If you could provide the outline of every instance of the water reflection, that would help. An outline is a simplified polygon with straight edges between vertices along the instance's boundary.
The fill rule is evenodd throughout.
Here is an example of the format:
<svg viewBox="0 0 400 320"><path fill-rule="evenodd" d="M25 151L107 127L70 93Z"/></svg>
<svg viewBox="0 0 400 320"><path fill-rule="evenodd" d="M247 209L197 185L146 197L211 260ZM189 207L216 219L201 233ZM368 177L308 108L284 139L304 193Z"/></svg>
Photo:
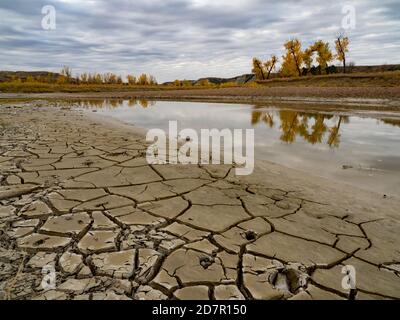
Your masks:
<svg viewBox="0 0 400 320"><path fill-rule="evenodd" d="M342 114L327 113L314 111L309 112L287 109L271 108L256 106L248 106L251 110L250 126L257 127L264 125L269 129L279 131L279 140L287 144L294 144L299 137L305 142L312 145L323 144L327 145L332 149L338 149L341 143L343 126L349 124L352 117ZM90 109L94 108L108 110L112 112L114 109L123 108L133 109L139 107L142 111L148 109L154 111L157 102L153 100L132 98L130 99L100 99L88 99L76 101L80 107ZM214 108L211 116L213 120L219 119L228 124L230 118L234 112L230 109ZM375 121L393 126L400 127L400 119L392 118L382 118ZM191 122L205 123L206 127L212 125L206 120L199 119L199 114L192 113L187 115L187 118L191 118ZM159 117L161 114L170 112L167 110L162 110L166 106L160 105L155 118ZM191 103L188 102L184 105L189 108ZM171 121L174 113L170 113ZM211 117L209 112L206 117ZM177 115L181 118L181 113Z"/></svg>
<svg viewBox="0 0 400 320"><path fill-rule="evenodd" d="M389 124L393 126L397 126L400 127L400 119L381 119L382 122L386 124Z"/></svg>
<svg viewBox="0 0 400 320"><path fill-rule="evenodd" d="M138 106L145 109L151 106L156 106L156 101L149 100L145 99L138 99L132 98L127 100L125 99L101 99L95 98L97 99L89 99L81 100L77 101L79 107L86 108L110 109L120 108L125 105L125 101L127 106L132 107Z"/></svg>
<svg viewBox="0 0 400 320"><path fill-rule="evenodd" d="M285 104L267 106L263 105L229 104L224 103L157 101L142 99L88 99L67 101L71 104L90 111L96 110L102 115L115 118L144 129L159 128L168 132L169 120L177 120L179 129L190 128L198 131L204 128L229 129L255 129L255 147L256 161L265 160L307 172L311 174L345 182L360 187L388 194L400 194L400 120L399 113L393 112L362 110L356 111L333 105Z"/></svg>
<svg viewBox="0 0 400 320"><path fill-rule="evenodd" d="M282 133L279 140L289 144L296 142L296 136L302 137L307 142L313 145L319 143L323 143L325 136L327 136L326 142L330 147L335 148L339 147L340 143L340 131L342 123L349 123L349 117L341 115L337 116L328 114L314 113L316 114L295 111L291 110L281 110L273 112L279 116L280 129ZM265 123L270 128L274 128L278 121L274 121L274 115L272 112L258 111L252 111L251 124L254 126L260 123ZM329 125L325 122L329 120L334 125Z"/></svg>

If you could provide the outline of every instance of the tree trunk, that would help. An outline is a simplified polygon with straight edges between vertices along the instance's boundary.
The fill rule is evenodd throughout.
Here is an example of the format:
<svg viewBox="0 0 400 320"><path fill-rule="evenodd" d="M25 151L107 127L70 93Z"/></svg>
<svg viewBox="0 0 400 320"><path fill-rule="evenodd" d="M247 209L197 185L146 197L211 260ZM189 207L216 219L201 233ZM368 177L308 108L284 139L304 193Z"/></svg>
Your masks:
<svg viewBox="0 0 400 320"><path fill-rule="evenodd" d="M260 71L262 79L260 80L265 80L265 76L264 71L261 63L261 66L259 62L258 64L258 67Z"/></svg>
<svg viewBox="0 0 400 320"><path fill-rule="evenodd" d="M275 65L276 64L272 64L272 65L268 71L267 78L268 80L270 77L270 75Z"/></svg>

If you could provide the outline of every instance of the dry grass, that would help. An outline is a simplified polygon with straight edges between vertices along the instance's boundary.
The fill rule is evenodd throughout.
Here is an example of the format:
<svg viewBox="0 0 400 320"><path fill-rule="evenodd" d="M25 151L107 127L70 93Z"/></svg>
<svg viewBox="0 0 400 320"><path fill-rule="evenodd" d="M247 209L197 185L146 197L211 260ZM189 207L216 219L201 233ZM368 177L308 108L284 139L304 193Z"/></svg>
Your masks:
<svg viewBox="0 0 400 320"><path fill-rule="evenodd" d="M162 90L180 90L212 88L218 87L213 85L207 86L198 86L182 87L159 85L136 85L114 84L70 84L66 83L64 84L54 83L32 82L22 82L14 81L12 82L0 82L0 92L15 93L49 93L62 92L66 93L89 92L126 92ZM231 83L229 87L233 86Z"/></svg>
<svg viewBox="0 0 400 320"><path fill-rule="evenodd" d="M272 87L283 86L308 87L377 87L375 86L384 87L400 87L400 71L393 71L391 72L361 73L347 74L339 74L301 77L291 78L279 78L263 81L258 81L259 85Z"/></svg>
<svg viewBox="0 0 400 320"><path fill-rule="evenodd" d="M191 97L220 96L256 98L270 96L278 97L287 96L347 97L374 98L399 98L400 84L400 71L385 72L312 76L284 79L280 78L264 81L253 82L245 85L239 85L235 83L227 83L222 85L181 87L160 85L154 86L106 85L86 85L31 82L6 82L0 83L0 92L7 93L53 93L74 94L104 96L110 95L111 91L114 95L123 96L153 98L182 98L187 99Z"/></svg>
<svg viewBox="0 0 400 320"><path fill-rule="evenodd" d="M121 91L150 90L157 90L160 88L157 86L142 86L114 85L110 84L106 85L91 85L63 84L53 83L31 82L16 82L4 82L0 83L0 91L5 92L30 93L40 93L63 92L98 92Z"/></svg>

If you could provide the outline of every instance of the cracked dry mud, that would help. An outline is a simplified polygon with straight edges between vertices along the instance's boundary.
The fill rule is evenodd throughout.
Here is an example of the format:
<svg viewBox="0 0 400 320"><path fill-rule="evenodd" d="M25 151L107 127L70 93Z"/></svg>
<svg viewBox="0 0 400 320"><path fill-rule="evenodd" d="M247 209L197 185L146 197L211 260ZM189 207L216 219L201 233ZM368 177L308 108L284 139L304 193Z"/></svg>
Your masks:
<svg viewBox="0 0 400 320"><path fill-rule="evenodd" d="M262 163L250 177L236 177L231 167L215 166L148 165L145 160L146 143L143 137L126 126L103 122L65 105L45 102L33 102L24 104L0 105L0 299L91 299L95 300L166 299L349 299L349 292L342 288L342 266L349 265L356 267L356 299L400 299L400 222L399 201L316 178L272 164ZM42 269L52 265L56 271L56 288L44 290L41 284L43 278Z"/></svg>

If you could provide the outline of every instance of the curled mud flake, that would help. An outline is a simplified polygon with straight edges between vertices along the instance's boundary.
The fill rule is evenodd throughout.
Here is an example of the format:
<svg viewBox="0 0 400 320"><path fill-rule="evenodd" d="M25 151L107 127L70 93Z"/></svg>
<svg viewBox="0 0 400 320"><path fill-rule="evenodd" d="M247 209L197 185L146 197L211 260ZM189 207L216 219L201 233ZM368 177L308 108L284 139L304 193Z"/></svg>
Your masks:
<svg viewBox="0 0 400 320"><path fill-rule="evenodd" d="M84 166L88 166L88 167L94 164L94 162L92 160L88 159L82 163Z"/></svg>
<svg viewBox="0 0 400 320"><path fill-rule="evenodd" d="M44 238L46 239L40 239L34 242L33 245L34 246L36 247L44 244L48 238Z"/></svg>
<svg viewBox="0 0 400 320"><path fill-rule="evenodd" d="M285 293L285 297L289 297L298 293L300 289L305 288L307 284L308 276L306 272L306 268L300 264L288 264L283 267L273 271L270 275L268 279L271 284L277 289L281 290Z"/></svg>
<svg viewBox="0 0 400 320"><path fill-rule="evenodd" d="M245 232L245 236L246 240L251 241L255 240L257 237L258 236L256 232L252 230L249 230Z"/></svg>
<svg viewBox="0 0 400 320"><path fill-rule="evenodd" d="M201 266L205 269L207 269L215 262L213 258L206 256L202 256L204 257L201 257L199 262Z"/></svg>

